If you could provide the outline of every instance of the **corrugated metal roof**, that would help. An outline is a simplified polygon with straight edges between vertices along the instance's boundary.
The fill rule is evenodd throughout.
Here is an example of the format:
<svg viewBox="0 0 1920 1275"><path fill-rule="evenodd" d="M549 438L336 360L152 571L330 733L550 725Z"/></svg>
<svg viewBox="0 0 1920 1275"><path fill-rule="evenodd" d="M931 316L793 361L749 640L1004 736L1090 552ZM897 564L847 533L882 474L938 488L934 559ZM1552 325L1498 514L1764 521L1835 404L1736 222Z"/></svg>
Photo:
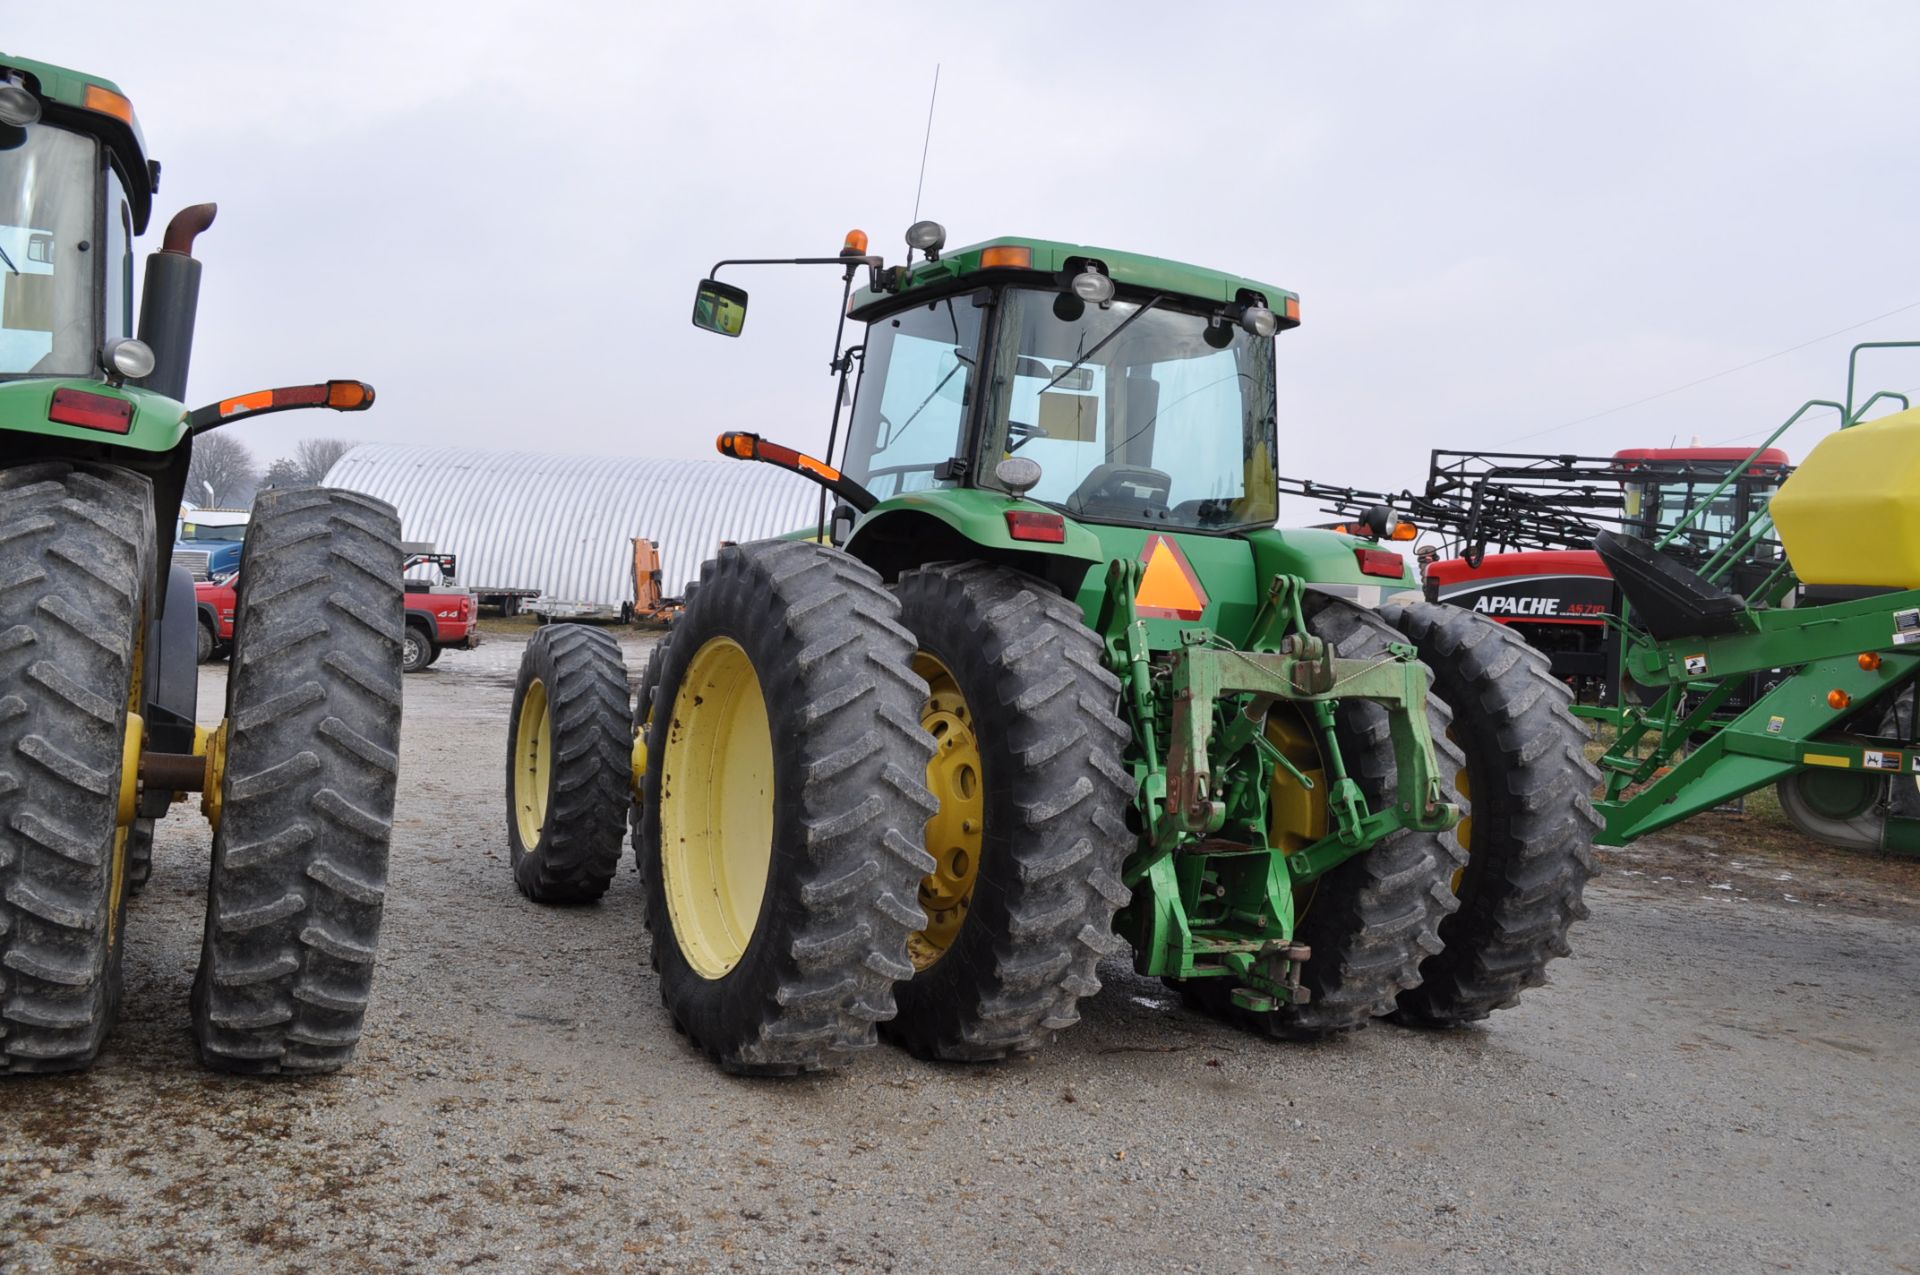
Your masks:
<svg viewBox="0 0 1920 1275"><path fill-rule="evenodd" d="M560 455L453 447L364 444L351 449L329 471L323 483L369 494L396 505L404 537L458 556L458 585L466 589L539 589L541 597L529 608L555 614L614 611L631 599L631 537L643 536L660 546L664 594L678 597L723 540L746 541L775 537L817 523L818 488L771 466L724 460L679 460Z"/></svg>

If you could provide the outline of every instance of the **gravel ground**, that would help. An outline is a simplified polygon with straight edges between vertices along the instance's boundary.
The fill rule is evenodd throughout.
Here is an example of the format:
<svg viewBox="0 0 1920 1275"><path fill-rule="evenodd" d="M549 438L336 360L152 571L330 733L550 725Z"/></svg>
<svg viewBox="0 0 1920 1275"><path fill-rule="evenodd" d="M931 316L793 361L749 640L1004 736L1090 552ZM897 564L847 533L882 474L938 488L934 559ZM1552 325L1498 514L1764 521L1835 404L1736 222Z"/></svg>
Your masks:
<svg viewBox="0 0 1920 1275"><path fill-rule="evenodd" d="M523 638L505 637L409 679L402 793L380 979L357 1063L341 1076L293 1084L219 1078L195 1067L184 1025L204 900L206 829L185 807L161 829L153 882L131 913L124 1020L106 1057L87 1075L0 1083L0 1270L584 1271L661 1270L1223 1271L1346 1268L1419 1272L1920 1271L1913 1189L1920 1168L1920 869L1864 861L1860 889L1825 855L1818 894L1794 895L1791 860L1744 861L1738 825L1642 843L1589 891L1593 912L1549 986L1481 1028L1436 1036L1384 1026L1318 1047L1256 1041L1183 1010L1160 986L1113 965L1080 1024L1034 1060L990 1067L925 1065L883 1045L847 1074L795 1082L735 1081L713 1071L672 1032L653 985L631 864L599 907L540 910L514 892L506 868L500 777L511 679ZM218 719L225 680L216 666L203 683L202 721Z"/></svg>

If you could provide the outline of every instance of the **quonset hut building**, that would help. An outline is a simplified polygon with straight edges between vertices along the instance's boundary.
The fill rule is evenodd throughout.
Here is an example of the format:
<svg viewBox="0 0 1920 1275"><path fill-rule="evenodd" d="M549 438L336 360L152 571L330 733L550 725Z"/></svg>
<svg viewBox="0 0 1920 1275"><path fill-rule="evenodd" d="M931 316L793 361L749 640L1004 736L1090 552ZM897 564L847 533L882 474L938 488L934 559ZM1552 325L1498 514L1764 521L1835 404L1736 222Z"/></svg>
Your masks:
<svg viewBox="0 0 1920 1275"><path fill-rule="evenodd" d="M730 461L578 456L454 447L363 444L346 453L329 471L323 483L372 495L397 507L405 540L457 555L458 586L480 595L538 590L524 608L554 617L618 616L633 599L632 538L649 538L661 552L661 592L678 598L722 542L766 539L817 525L818 490L775 467Z"/></svg>

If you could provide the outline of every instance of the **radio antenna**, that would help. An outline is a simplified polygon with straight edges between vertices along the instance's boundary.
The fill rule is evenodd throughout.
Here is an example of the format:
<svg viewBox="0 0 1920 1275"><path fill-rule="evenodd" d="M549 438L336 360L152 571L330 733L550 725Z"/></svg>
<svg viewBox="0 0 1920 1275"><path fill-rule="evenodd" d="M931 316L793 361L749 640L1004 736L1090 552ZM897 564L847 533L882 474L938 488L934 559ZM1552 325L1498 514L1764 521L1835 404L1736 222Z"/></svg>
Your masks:
<svg viewBox="0 0 1920 1275"><path fill-rule="evenodd" d="M929 106L925 134L923 141L923 151L918 180L912 221L917 222L923 188L935 106L937 99L940 67L937 62Z"/></svg>

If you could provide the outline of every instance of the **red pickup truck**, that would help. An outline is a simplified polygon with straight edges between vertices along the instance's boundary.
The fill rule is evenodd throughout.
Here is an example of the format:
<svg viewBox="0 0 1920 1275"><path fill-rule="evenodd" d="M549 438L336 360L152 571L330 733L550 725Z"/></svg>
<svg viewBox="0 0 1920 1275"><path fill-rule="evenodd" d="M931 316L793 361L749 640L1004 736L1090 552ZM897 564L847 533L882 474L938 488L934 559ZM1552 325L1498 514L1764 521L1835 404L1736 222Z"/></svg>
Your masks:
<svg viewBox="0 0 1920 1275"><path fill-rule="evenodd" d="M472 595L462 592L436 590L426 581L404 581L406 633L403 648L403 669L411 674L435 662L444 649L475 649L480 641ZM229 652L233 641L238 576L236 572L217 580L197 582L195 588L199 615L198 658L201 664ZM403 571L428 562L440 567L444 579L453 573L454 555L421 555L409 556Z"/></svg>

